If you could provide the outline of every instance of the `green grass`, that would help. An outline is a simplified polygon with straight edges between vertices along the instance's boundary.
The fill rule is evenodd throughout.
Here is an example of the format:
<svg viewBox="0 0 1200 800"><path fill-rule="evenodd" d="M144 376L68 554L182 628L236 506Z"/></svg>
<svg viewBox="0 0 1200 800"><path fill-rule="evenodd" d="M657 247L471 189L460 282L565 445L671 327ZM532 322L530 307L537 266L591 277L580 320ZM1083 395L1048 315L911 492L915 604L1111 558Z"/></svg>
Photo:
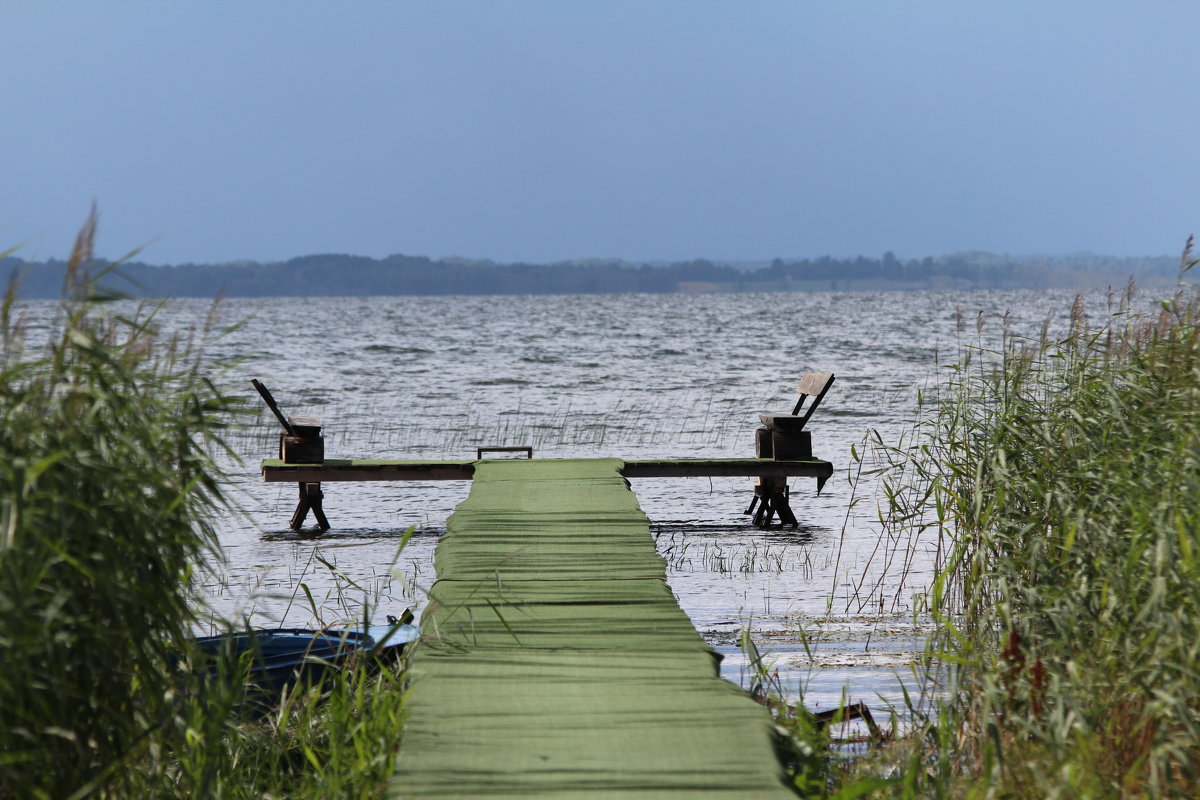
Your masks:
<svg viewBox="0 0 1200 800"><path fill-rule="evenodd" d="M217 565L220 555L213 524L217 514L233 513L223 495L217 456L229 455L225 442L242 409L219 385L224 366L204 357L204 338L217 333L213 322L193 340L161 336L151 306L122 317L94 289L101 274L89 274L96 216L92 216L76 240L57 317L47 340L32 342L11 286L0 308L0 636L0 796L28 798L137 797L374 797L384 790L399 741L405 697L402 671L362 660L320 684L296 689L267 716L246 708L238 670L230 666L223 680L200 680L187 668L192 652L191 633L203 605L197 595L198 573Z"/></svg>
<svg viewBox="0 0 1200 800"><path fill-rule="evenodd" d="M1132 289L1093 319L1077 298L1067 335L1030 342L1006 337L998 351L969 346L940 387L924 397L924 418L914 446L892 450L886 487L892 528L935 528L941 535L943 566L927 600L940 629L931 646L930 675L942 701L909 740L903 797L1192 797L1200 793L1200 394L1200 308L1194 293L1181 293L1149 313L1131 312Z"/></svg>
<svg viewBox="0 0 1200 800"><path fill-rule="evenodd" d="M381 796L393 773L393 762L400 743L406 700L403 671L388 665L372 666L368 657L358 663L332 672L317 684L299 684L283 693L278 704L264 713L260 706L244 704L239 680L207 684L202 698L186 698L167 727L158 732L139 760L129 766L105 794L115 797L238 798L369 798Z"/></svg>

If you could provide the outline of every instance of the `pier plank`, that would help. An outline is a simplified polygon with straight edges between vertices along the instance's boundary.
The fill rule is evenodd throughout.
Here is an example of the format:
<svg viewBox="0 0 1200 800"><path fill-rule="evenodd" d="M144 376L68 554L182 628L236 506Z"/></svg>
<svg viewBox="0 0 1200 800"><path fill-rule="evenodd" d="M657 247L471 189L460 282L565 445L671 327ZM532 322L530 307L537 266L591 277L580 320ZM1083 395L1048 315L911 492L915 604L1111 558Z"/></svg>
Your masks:
<svg viewBox="0 0 1200 800"><path fill-rule="evenodd" d="M790 461L751 458L753 459L688 459L636 460L626 461L622 471L623 476L629 478L678 477L807 477L826 479L832 476L833 466L831 462L813 459Z"/></svg>
<svg viewBox="0 0 1200 800"><path fill-rule="evenodd" d="M413 656L409 713L390 798L579 797L668 798L700 794L714 798L791 798L773 745L771 720L765 710L717 674L717 656L703 641L671 594L645 518L622 473L629 466L617 459L480 461L469 496L449 519L435 556L437 578L421 621L422 639Z"/></svg>
<svg viewBox="0 0 1200 800"><path fill-rule="evenodd" d="M321 464L303 464L285 463L278 459L267 459L262 462L263 477L266 482L397 481L471 480L475 471L476 460L433 461L366 459L325 459ZM791 461L752 458L730 459L697 459L680 459L631 460L623 462L622 476L628 478L679 477L810 477L819 479L831 477L834 469L830 462L816 459ZM534 462L565 462L570 459L535 459Z"/></svg>
<svg viewBox="0 0 1200 800"><path fill-rule="evenodd" d="M304 464L286 463L279 459L266 459L261 463L265 482L298 482L417 481L470 480L474 472L474 460L445 461L359 459L326 459L318 464Z"/></svg>

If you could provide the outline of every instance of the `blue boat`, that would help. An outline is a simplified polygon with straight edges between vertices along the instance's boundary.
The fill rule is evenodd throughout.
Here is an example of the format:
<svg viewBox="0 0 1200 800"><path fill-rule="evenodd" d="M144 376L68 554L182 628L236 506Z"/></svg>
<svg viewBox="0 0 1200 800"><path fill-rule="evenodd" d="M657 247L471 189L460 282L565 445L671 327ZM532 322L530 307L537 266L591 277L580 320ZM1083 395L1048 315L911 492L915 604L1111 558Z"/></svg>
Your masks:
<svg viewBox="0 0 1200 800"><path fill-rule="evenodd" d="M221 674L223 658L248 659L247 683L257 689L277 695L283 688L300 680L315 680L345 666L354 658L370 658L382 662L397 659L405 647L420 636L417 627L389 616L390 624L359 629L311 629L289 628L251 629L195 638L195 643L206 657L208 677L215 678Z"/></svg>

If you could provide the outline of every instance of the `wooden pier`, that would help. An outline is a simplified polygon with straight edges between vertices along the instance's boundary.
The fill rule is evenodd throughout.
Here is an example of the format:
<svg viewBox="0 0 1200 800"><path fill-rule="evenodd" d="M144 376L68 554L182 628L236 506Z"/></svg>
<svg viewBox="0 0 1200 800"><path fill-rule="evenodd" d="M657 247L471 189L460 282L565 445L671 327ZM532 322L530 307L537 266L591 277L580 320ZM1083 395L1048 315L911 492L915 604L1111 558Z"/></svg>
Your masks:
<svg viewBox="0 0 1200 800"><path fill-rule="evenodd" d="M480 460L446 460L440 461L357 459L326 459L320 463L287 463L279 459L267 459L262 462L263 479L268 482L438 481L445 480L472 480ZM818 492L834 470L829 461L811 459L786 461L762 458L695 459L622 460L621 475L627 478L695 477L806 477L818 479ZM572 459L538 459L542 462L568 461Z"/></svg>
<svg viewBox="0 0 1200 800"><path fill-rule="evenodd" d="M760 414L763 427L755 432L755 459L669 459L624 461L621 472L624 478L727 476L757 477L758 481L746 514L752 514L755 526L768 527L774 517L795 528L799 523L790 507L788 477L815 477L818 494L832 473L831 463L812 458L811 433L804 428L834 383L833 373L806 373L796 388L800 396L791 414ZM485 452L522 452L532 461L533 446L478 446L476 461L433 461L362 459L325 459L320 419L284 415L267 387L255 378L251 382L280 424L279 457L262 462L265 482L295 482L300 496L289 527L298 531L311 510L323 532L331 527L324 513L322 483L327 481L466 480L473 478L476 462L482 460Z"/></svg>
<svg viewBox="0 0 1200 800"><path fill-rule="evenodd" d="M263 460L262 469L264 481L297 483L299 487L299 502L291 520L291 528L299 531L310 509L314 514L322 531L330 527L324 512L322 482L472 480L480 460L429 461L368 459L325 459L319 463L295 463L279 459ZM791 476L816 478L818 493L834 470L830 462L815 459L785 460L755 458L751 459L667 459L622 461L621 476L627 478L695 477L758 477L759 481L752 504L746 513L753 513L755 504L763 502L753 520L757 526L769 525L773 515L778 512L781 522L796 526L798 522L788 505L786 479ZM542 459L543 463L562 462L566 459Z"/></svg>
<svg viewBox="0 0 1200 800"><path fill-rule="evenodd" d="M422 638L411 663L412 695L390 798L569 797L673 798L700 794L708 798L791 798L767 711L718 674L719 656L704 643L666 584L666 569L627 479L669 477L741 476L759 479L749 509L757 525L798 523L789 506L787 477L815 478L818 491L833 473L832 463L812 458L807 422L834 380L830 373L809 373L799 384L800 399L791 415L765 415L755 439L757 459L533 459L532 447L480 447L475 460L439 461L325 458L320 422L285 417L264 385L254 384L282 425L279 458L262 462L265 481L297 483L300 498L290 526L299 530L310 510L325 530L324 482L473 480L470 493L451 515L435 553L436 580L421 620ZM484 451L522 451L527 459L482 459Z"/></svg>
<svg viewBox="0 0 1200 800"><path fill-rule="evenodd" d="M262 462L265 481L299 483L301 500L292 524L298 527L309 507L320 513L324 482L472 480L471 492L450 517L435 553L436 579L421 619L422 639L411 664L412 692L402 745L389 798L570 797L675 798L699 793L712 798L793 798L777 755L772 723L766 710L719 675L719 656L704 643L666 584L666 564L656 553L648 522L629 487L630 478L720 476L758 477L760 487L785 485L788 477L815 478L819 489L834 472L830 462L814 459L504 459L448 460L324 459L319 463Z"/></svg>
<svg viewBox="0 0 1200 800"><path fill-rule="evenodd" d="M581 797L664 798L698 794L714 798L793 798L777 759L768 712L718 674L718 657L703 641L671 594L645 518L628 486L626 476L694 474L695 462L623 462L617 459L514 459L431 465L427 462L337 462L316 467L264 464L268 480L381 480L474 478L470 494L449 519L435 556L437 578L421 621L423 637L413 659L410 709L390 798Z"/></svg>

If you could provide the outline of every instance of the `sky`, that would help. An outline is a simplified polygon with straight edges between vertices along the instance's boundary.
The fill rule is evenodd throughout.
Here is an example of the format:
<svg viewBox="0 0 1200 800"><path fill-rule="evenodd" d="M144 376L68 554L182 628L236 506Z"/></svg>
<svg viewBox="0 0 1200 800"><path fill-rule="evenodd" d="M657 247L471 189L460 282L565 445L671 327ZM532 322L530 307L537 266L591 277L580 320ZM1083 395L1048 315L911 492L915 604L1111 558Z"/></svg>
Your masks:
<svg viewBox="0 0 1200 800"><path fill-rule="evenodd" d="M139 260L160 264L274 261L315 253L448 256L536 262L583 258L748 260L857 255L915 258L963 250L1029 255L1081 252L1134 256L1178 253L1189 233L1200 230L1199 2L1080 0L815 1L527 0L522 2L233 0L0 0L0 250L16 246L25 258L63 257L93 201L100 211L98 254L114 259L140 247Z"/></svg>

